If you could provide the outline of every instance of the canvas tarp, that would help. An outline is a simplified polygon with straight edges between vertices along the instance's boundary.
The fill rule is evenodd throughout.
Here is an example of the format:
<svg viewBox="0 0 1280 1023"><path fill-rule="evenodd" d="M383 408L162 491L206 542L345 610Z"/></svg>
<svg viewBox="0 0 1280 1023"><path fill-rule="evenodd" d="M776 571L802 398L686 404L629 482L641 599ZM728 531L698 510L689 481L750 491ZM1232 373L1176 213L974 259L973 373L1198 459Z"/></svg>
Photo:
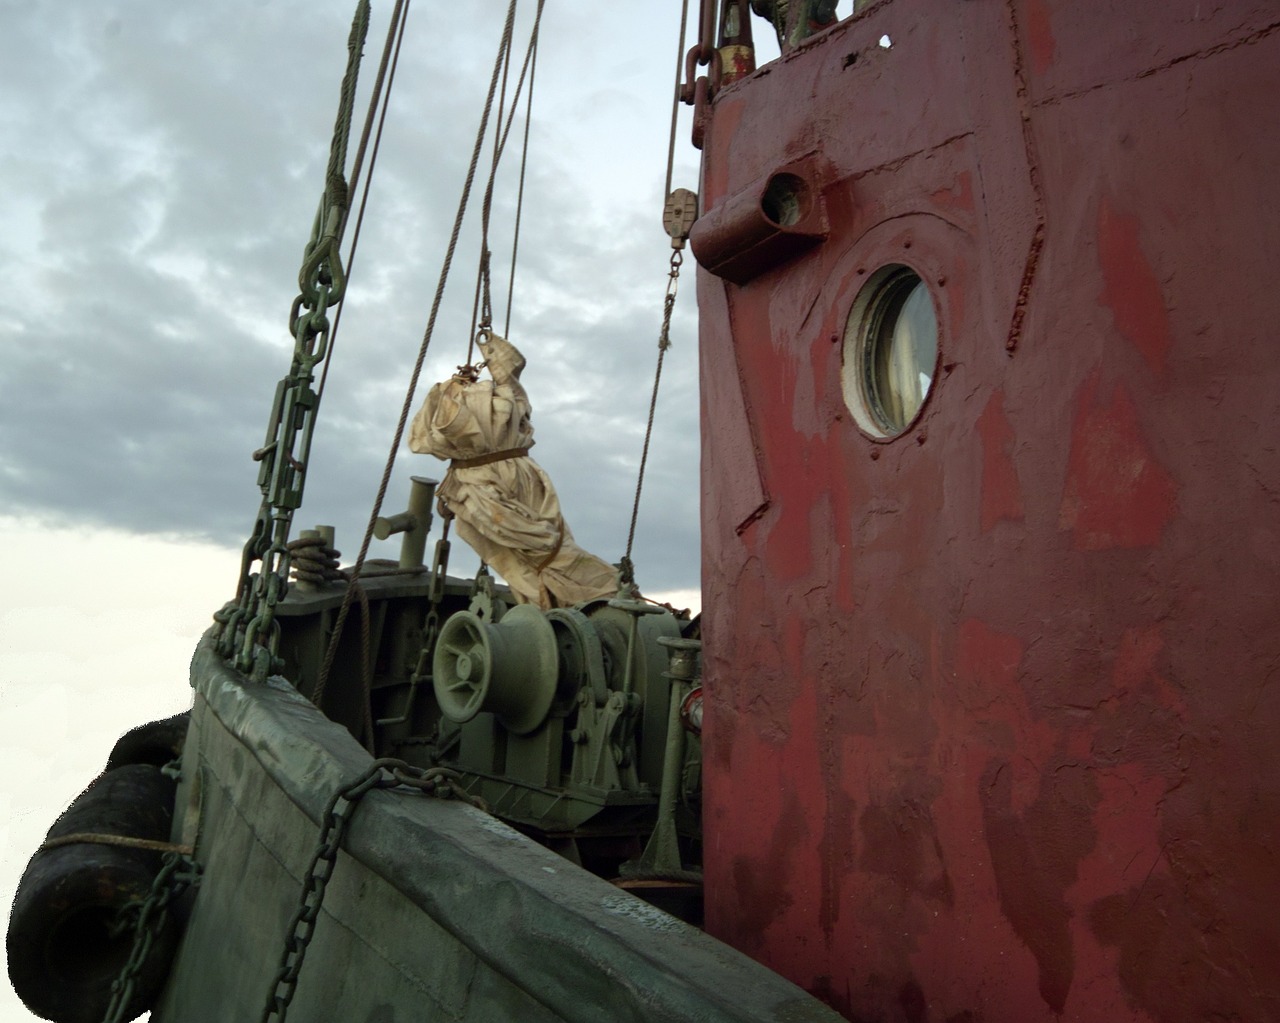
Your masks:
<svg viewBox="0 0 1280 1023"><path fill-rule="evenodd" d="M547 473L527 454L510 454L532 447L531 405L519 378L526 362L518 350L504 338L491 334L480 342L491 379L470 380L461 374L436 384L410 426L409 448L452 462L437 492L455 518L456 533L509 584L518 600L548 609L616 594L616 569L578 546L564 521L556 491ZM480 464L464 465L504 452L510 456Z"/></svg>

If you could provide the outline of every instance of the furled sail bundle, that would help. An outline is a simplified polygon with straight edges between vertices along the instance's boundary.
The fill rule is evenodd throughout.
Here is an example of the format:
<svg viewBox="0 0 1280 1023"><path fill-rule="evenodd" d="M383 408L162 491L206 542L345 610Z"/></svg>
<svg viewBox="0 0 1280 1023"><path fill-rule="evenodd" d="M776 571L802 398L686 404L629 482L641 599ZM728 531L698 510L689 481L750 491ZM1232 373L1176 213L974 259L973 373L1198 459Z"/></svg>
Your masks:
<svg viewBox="0 0 1280 1023"><path fill-rule="evenodd" d="M519 379L526 360L508 340L490 333L479 340L491 379L474 379L464 371L433 386L410 428L409 449L451 461L437 494L455 518L458 535L507 581L518 600L548 609L614 595L617 590L616 569L577 545L563 518L556 490L546 472L527 453L534 443L529 398Z"/></svg>

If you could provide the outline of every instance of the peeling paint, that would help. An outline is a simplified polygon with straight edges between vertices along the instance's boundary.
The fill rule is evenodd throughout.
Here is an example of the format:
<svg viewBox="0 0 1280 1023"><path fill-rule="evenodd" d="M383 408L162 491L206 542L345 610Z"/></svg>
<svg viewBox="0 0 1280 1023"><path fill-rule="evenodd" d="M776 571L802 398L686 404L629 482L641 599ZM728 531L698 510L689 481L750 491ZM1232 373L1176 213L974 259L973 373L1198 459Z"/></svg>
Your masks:
<svg viewBox="0 0 1280 1023"><path fill-rule="evenodd" d="M1173 342L1165 298L1159 281L1141 245L1139 218L1118 212L1106 196L1099 202L1098 223L1098 255L1104 283L1100 301L1113 312L1116 330L1137 349L1153 372L1162 374Z"/></svg>
<svg viewBox="0 0 1280 1023"><path fill-rule="evenodd" d="M1137 410L1125 386L1117 385L1108 398L1104 396L1096 374L1086 382L1078 398L1067 477L1059 518L1060 527L1072 532L1077 549L1095 551L1110 549L1157 546L1174 512L1177 489L1169 472L1155 460L1138 419Z"/></svg>

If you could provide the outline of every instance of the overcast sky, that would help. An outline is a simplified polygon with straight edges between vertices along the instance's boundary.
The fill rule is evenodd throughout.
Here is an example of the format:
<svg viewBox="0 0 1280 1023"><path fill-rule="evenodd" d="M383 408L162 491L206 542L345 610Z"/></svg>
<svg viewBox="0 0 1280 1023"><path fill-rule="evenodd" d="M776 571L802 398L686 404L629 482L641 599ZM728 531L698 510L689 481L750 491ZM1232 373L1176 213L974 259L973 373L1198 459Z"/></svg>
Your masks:
<svg viewBox="0 0 1280 1023"><path fill-rule="evenodd" d="M0 0L0 530L7 576L0 611L3 899L55 815L98 770L115 738L129 726L187 706L186 663L194 638L233 589L239 554L260 502L251 452L262 444L273 390L290 363L288 315L321 187L354 0L217 0L199 5L140 0L63 3ZM652 378L670 247L660 222L679 5L550 0L544 17L510 338L526 353L539 461L555 479L569 524L583 546L614 562L624 551ZM320 414L299 528L335 524L345 561L356 556L420 342L471 149L506 5L495 0L418 4L413 7L365 225ZM689 261L666 364L635 551L639 580L647 593L698 588L697 398L693 266ZM465 358L479 230L478 191L416 400ZM510 158L497 187L493 239L497 320L503 323L517 164ZM384 513L403 507L410 473L440 476L442 464L401 448ZM362 85L371 84L392 2L375 2ZM696 156L680 127L675 184L696 188ZM0 1020L29 1020L5 985ZM522 47L535 3L524 0L518 38ZM454 569L475 568L457 545Z"/></svg>
<svg viewBox="0 0 1280 1023"><path fill-rule="evenodd" d="M0 480L6 511L60 523L204 539L238 549L257 510L256 467L248 457L262 443L271 397L293 349L286 325L301 256L321 190L352 4L238 0L186 6L162 3L20 4L2 0L0 124L3 128L0 320ZM612 561L622 554L642 439L669 248L660 220L677 12L646 19L635 7L582 1L550 4L544 20L511 335L526 355L540 462L553 475L578 541ZM506 4L478 1L466 6L421 3L413 10L365 225L318 424L305 504L295 524L334 523L344 554L356 555L419 345L477 125ZM648 588L697 586L696 354L691 271L666 376L636 561ZM467 226L418 396L465 358L476 264L479 202ZM500 324L504 319L518 154L517 138L498 186L492 237ZM411 472L439 475L440 463L402 451L388 502L398 511ZM362 84L371 84L389 3L377 4ZM679 182L694 186L693 151L681 133Z"/></svg>

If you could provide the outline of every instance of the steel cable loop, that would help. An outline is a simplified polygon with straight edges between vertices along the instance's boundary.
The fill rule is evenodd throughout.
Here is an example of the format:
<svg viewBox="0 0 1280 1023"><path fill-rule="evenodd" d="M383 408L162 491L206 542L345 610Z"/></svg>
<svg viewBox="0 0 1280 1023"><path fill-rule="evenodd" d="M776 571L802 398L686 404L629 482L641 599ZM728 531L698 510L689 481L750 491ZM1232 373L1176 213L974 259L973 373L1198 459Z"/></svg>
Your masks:
<svg viewBox="0 0 1280 1023"><path fill-rule="evenodd" d="M326 175L327 182L342 179L346 155L357 80L355 74L344 75L340 93L339 110L335 125ZM360 53L367 33L370 7L369 0L360 0L348 39L349 66L358 66Z"/></svg>
<svg viewBox="0 0 1280 1023"><path fill-rule="evenodd" d="M377 119L378 126L369 158L369 171L363 182L358 212L346 263L346 273L349 280L353 268L381 141L382 133L396 72L407 19L410 0L397 0L390 21L381 59L353 164L350 185L351 192L361 183L361 173L375 115L380 104L381 111ZM345 294L336 309L329 339L329 358L325 361L317 391L317 401L323 397L345 303Z"/></svg>
<svg viewBox="0 0 1280 1023"><path fill-rule="evenodd" d="M477 307L481 329L489 329L492 321L489 233L492 197L503 146L502 127L511 57L510 38L506 42L496 116L497 129L494 138L492 160L482 202L481 225L481 243L468 352L467 363L471 361L477 325Z"/></svg>
<svg viewBox="0 0 1280 1023"><path fill-rule="evenodd" d="M485 137L505 51L509 46L518 0L510 0L503 33L466 178L423 337L410 379L388 457L351 578L352 583L358 581L389 484L397 453L411 412L413 400L435 326L452 262L454 257ZM319 706L336 653L337 643L354 597L349 585L338 614L334 636L330 641L312 697L312 702Z"/></svg>
<svg viewBox="0 0 1280 1023"><path fill-rule="evenodd" d="M527 154L528 134L532 105L532 74L545 0L538 0L528 45L504 126L502 119L502 106L500 102L493 160L482 206L482 230L481 253L473 302L472 325L466 361L470 365L474 352L474 343L480 327L489 328L492 322L491 279L491 253L488 242L492 202L498 168L510 134L519 100L528 76L529 80L528 109L515 221L515 233L517 237L522 214L523 186ZM507 328L509 332L511 301L509 293L507 311ZM515 267L515 251L513 247L511 278L513 283ZM504 67L503 96L505 101L505 71ZM509 65L510 52L508 48L507 60Z"/></svg>
<svg viewBox="0 0 1280 1023"><path fill-rule="evenodd" d="M504 328L504 337L509 337L513 302L514 283L521 223L533 103L534 86L536 73L538 42L538 32L544 1L539 0L537 14L531 40L529 56L527 60L529 68L529 84L526 99L526 109L516 206Z"/></svg>
<svg viewBox="0 0 1280 1023"><path fill-rule="evenodd" d="M354 190L360 181L363 162L372 131L373 116L381 103L384 113L395 74L395 67L407 20L409 0L396 0L389 23L382 56L376 76L357 151L353 162L349 188ZM385 98L383 92L384 78L386 82ZM375 155L378 146L375 141Z"/></svg>
<svg viewBox="0 0 1280 1023"><path fill-rule="evenodd" d="M295 357L301 359L308 370L324 356L329 330L325 309L340 301L345 290L346 276L342 266L339 249L350 198L344 171L360 63L369 20L369 0L359 0L348 40L348 64L341 83L338 108L332 137L323 193L314 228L312 242L308 245L299 277L303 303L309 311L305 327L298 322L299 303L296 299L290 319L298 346ZM318 336L320 343L313 352L308 346ZM325 269L332 278L331 283L325 279ZM321 294L322 286L327 294Z"/></svg>

